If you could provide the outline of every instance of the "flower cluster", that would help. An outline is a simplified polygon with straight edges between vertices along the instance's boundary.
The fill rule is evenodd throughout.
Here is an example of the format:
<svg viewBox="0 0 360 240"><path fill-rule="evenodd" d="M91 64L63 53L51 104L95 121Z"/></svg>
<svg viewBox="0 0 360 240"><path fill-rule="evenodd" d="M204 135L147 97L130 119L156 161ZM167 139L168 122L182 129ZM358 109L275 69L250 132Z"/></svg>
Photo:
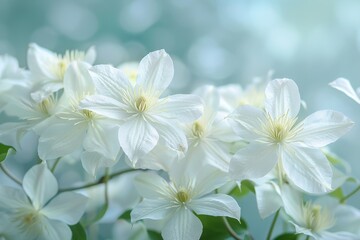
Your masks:
<svg viewBox="0 0 360 240"><path fill-rule="evenodd" d="M0 56L0 108L11 120L0 124L1 153L7 160L0 165L4 173L21 187L0 185L0 217L6 224L0 225L0 235L6 239L56 239L69 240L77 234L78 239L86 239L85 228L89 234L95 234L91 227L100 222L114 223L114 239L152 239L152 235L161 235L164 240L195 240L207 233L210 219L219 219L225 223L218 227L226 229L226 233L212 232L214 239L231 236L238 239L251 237L250 229L244 229L245 219L240 218L240 199L251 192L255 194L260 216L265 218L275 213L275 221L281 210L283 219L291 226L294 239L302 234L315 239L360 239L360 210L344 204L348 196L343 194L342 185L348 181L358 184L357 180L341 169L346 163L324 148L337 140L352 128L353 122L342 113L330 110L320 110L301 120L297 117L303 103L296 82L290 79L271 79L254 82L245 89L236 84L217 87L209 85L196 89L190 94L172 94L168 88L175 74L171 57L163 50L151 52L137 63L125 63L117 67L109 65L94 65L96 54L94 47L85 52L68 50L62 55L54 53L35 44L30 44L28 51L28 70L19 67L16 59L9 56ZM28 147L29 134L36 140L37 156L21 182L5 165L14 153L13 148L19 153ZM79 169L76 183L67 188L61 187L60 177L72 169ZM359 102L359 98L346 81L341 79L331 84ZM274 221L267 238L271 237ZM88 178L96 180L87 184Z"/></svg>

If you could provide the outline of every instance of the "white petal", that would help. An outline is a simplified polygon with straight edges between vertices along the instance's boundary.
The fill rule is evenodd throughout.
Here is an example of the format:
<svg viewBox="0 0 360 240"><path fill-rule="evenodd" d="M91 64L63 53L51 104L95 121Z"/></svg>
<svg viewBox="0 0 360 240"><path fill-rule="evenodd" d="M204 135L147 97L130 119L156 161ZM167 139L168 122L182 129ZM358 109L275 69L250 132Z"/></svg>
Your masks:
<svg viewBox="0 0 360 240"><path fill-rule="evenodd" d="M108 65L98 65L90 68L90 74L95 84L96 90L99 94L107 96L116 99L120 97L124 89L127 89L131 86L130 82L124 74L120 70L115 68Z"/></svg>
<svg viewBox="0 0 360 240"><path fill-rule="evenodd" d="M187 152L188 147L187 140L184 132L178 122L169 121L163 120L165 119L156 118L157 121L154 121L154 126L158 132L160 137L163 141L165 145L169 147L171 149L177 151L181 155L182 155Z"/></svg>
<svg viewBox="0 0 360 240"><path fill-rule="evenodd" d="M31 206L31 205L26 195L22 190L14 188L1 185L0 186L0 209L3 211L12 211L13 209L26 207Z"/></svg>
<svg viewBox="0 0 360 240"><path fill-rule="evenodd" d="M35 87L32 91L30 95L33 100L38 103L42 102L43 100L47 98L52 94L58 91L63 88L63 83L61 82L55 82L51 81L53 82L47 82L43 84L42 83L39 87Z"/></svg>
<svg viewBox="0 0 360 240"><path fill-rule="evenodd" d="M95 47L91 46L87 51L85 56L84 61L92 65L93 64L94 64L96 57L96 52Z"/></svg>
<svg viewBox="0 0 360 240"><path fill-rule="evenodd" d="M154 148L158 141L159 137L158 133L155 128L141 117L137 117L133 119L126 122L120 126L119 131L119 136L118 134L120 144L123 150L133 164L135 164L139 158L150 152Z"/></svg>
<svg viewBox="0 0 360 240"><path fill-rule="evenodd" d="M58 195L51 200L41 211L44 215L51 219L60 221L70 225L76 224L84 213L86 205L88 198L80 194L72 192L63 192Z"/></svg>
<svg viewBox="0 0 360 240"><path fill-rule="evenodd" d="M360 222L360 210L352 206L348 205L346 205L338 204L334 210L334 217L336 221L335 225L333 226L331 230L341 232L339 231L344 231L353 233L360 234L360 228L359 230Z"/></svg>
<svg viewBox="0 0 360 240"><path fill-rule="evenodd" d="M258 133L262 128L263 122L266 122L265 116L263 111L257 108L247 105L238 108L231 114L229 116L229 123L232 128L237 135L242 138L246 140L248 139L252 141L260 137Z"/></svg>
<svg viewBox="0 0 360 240"><path fill-rule="evenodd" d="M284 184L281 189L281 196L283 203L285 212L294 220L299 224L304 224L305 226L305 221L302 210L303 202L302 203L302 198L299 192L293 189L290 185L286 184Z"/></svg>
<svg viewBox="0 0 360 240"><path fill-rule="evenodd" d="M39 140L39 144L38 149L39 157L44 160L53 159L64 156L82 148L83 143L87 128L88 123L83 123L79 124L75 121L65 121L61 124L53 124L42 133Z"/></svg>
<svg viewBox="0 0 360 240"><path fill-rule="evenodd" d="M84 151L81 155L81 161L82 165L86 172L92 176L95 176L97 171L101 165L101 160L102 156L98 153L96 152Z"/></svg>
<svg viewBox="0 0 360 240"><path fill-rule="evenodd" d="M230 173L233 178L241 180L245 179L258 178L262 177L272 170L278 160L277 151L277 147L278 146L274 145L255 143L251 143L245 147L241 149L235 154L231 160L230 165Z"/></svg>
<svg viewBox="0 0 360 240"><path fill-rule="evenodd" d="M203 106L202 101L199 97L195 95L185 94L175 94L177 95L172 95L166 98L161 99L161 104L155 107L151 110L151 114L155 114L167 118L172 119L176 119L182 122L191 122L197 119L202 115L203 111Z"/></svg>
<svg viewBox="0 0 360 240"><path fill-rule="evenodd" d="M56 179L47 167L45 163L35 165L35 166L28 170L24 177L23 182L23 186L24 190L31 200L35 209L40 209L57 193L58 189L58 184Z"/></svg>
<svg viewBox="0 0 360 240"><path fill-rule="evenodd" d="M142 173L135 177L135 184L137 191L138 189L139 194L145 198L156 199L160 197L167 198L165 197L169 196L168 191L169 186L166 180L163 179L163 178L156 174L152 173Z"/></svg>
<svg viewBox="0 0 360 240"><path fill-rule="evenodd" d="M58 61L57 56L56 54L46 49L41 47L34 43L31 43L29 46L27 56L27 62L30 70L34 75L53 80L58 80L58 78L52 68L57 62Z"/></svg>
<svg viewBox="0 0 360 240"><path fill-rule="evenodd" d="M88 69L90 68L90 65L86 63L82 62L74 62L69 65L69 66L64 76L64 94L66 94L72 99L80 100L86 95L93 94L95 91L95 87L91 77L90 76Z"/></svg>
<svg viewBox="0 0 360 240"><path fill-rule="evenodd" d="M319 234L319 240L330 240L328 239L335 240L360 240L359 235L357 235L347 232L330 232L324 231Z"/></svg>
<svg viewBox="0 0 360 240"><path fill-rule="evenodd" d="M296 186L309 193L323 193L331 191L332 175L333 175L331 167L327 159L321 151L317 149L304 148L293 146L294 147L289 147L285 149L282 160L282 164L285 171L288 177Z"/></svg>
<svg viewBox="0 0 360 240"><path fill-rule="evenodd" d="M129 108L128 107L122 103L110 97L105 96L101 95L93 95L87 97L80 102L80 108L89 110L99 114L113 119L120 120L124 120L130 117L132 115L125 111Z"/></svg>
<svg viewBox="0 0 360 240"><path fill-rule="evenodd" d="M298 88L296 84L292 79L278 79L270 81L266 88L265 93L265 108L268 113L273 117L271 118L276 118L286 114L290 117L296 117L300 109L301 102Z"/></svg>
<svg viewBox="0 0 360 240"><path fill-rule="evenodd" d="M230 217L235 219L240 220L240 208L238 204L235 199L227 195L223 194L213 194L208 196L197 199L193 199L189 204L189 207L198 214L208 215L213 216L223 216Z"/></svg>
<svg viewBox="0 0 360 240"><path fill-rule="evenodd" d="M162 237L166 240L196 240L200 239L202 231L202 224L200 220L189 210L184 208L179 208L174 214L166 225L162 231Z"/></svg>
<svg viewBox="0 0 360 240"><path fill-rule="evenodd" d="M268 182L270 183L265 183L255 187L257 204L261 218L265 218L269 216L274 213L281 208L283 204L282 201L281 197L277 188L278 188L274 183Z"/></svg>
<svg viewBox="0 0 360 240"><path fill-rule="evenodd" d="M229 154L230 147L228 144L218 141L209 139L209 140L199 144L200 145L196 146L194 150L198 149L202 151L203 157L209 164L217 168L222 171L227 172L228 172L231 158L232 157L230 153Z"/></svg>
<svg viewBox="0 0 360 240"><path fill-rule="evenodd" d="M351 120L339 112L327 110L323 110L314 113L307 117L301 124L303 124L302 130L298 135L294 141L300 141L309 146L317 148L323 147L335 141L350 130L354 124Z"/></svg>
<svg viewBox="0 0 360 240"><path fill-rule="evenodd" d="M172 80L174 74L174 70L173 63L169 55L163 50L159 50L150 53L147 55L140 61L138 71L138 77L136 81L136 85L140 85L147 89L151 91L158 91L160 95L168 86Z"/></svg>
<svg viewBox="0 0 360 240"><path fill-rule="evenodd" d="M42 229L43 233L42 235L43 239L60 240L71 240L72 234L70 227L63 223L58 221L49 220L45 220L43 221L42 222Z"/></svg>
<svg viewBox="0 0 360 240"><path fill-rule="evenodd" d="M131 222L135 222L142 219L148 219L159 220L163 219L167 217L173 212L176 205L172 204L169 200L159 199L145 199L133 209L131 213Z"/></svg>
<svg viewBox="0 0 360 240"><path fill-rule="evenodd" d="M359 104L360 104L360 99L358 95L353 88L348 80L343 78L339 78L329 84L332 87L344 93L352 99Z"/></svg>

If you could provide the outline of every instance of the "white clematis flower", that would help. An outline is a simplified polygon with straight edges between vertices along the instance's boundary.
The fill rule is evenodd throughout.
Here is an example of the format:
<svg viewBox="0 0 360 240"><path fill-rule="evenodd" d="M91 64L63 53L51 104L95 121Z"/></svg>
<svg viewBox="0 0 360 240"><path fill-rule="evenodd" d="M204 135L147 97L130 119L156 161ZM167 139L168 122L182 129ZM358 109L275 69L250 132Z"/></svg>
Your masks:
<svg viewBox="0 0 360 240"><path fill-rule="evenodd" d="M112 121L106 119L92 111L79 108L80 101L87 96L95 93L95 87L89 74L88 69L90 65L80 62L76 62L71 64L64 78L64 92L61 101L62 109L51 118L47 122L46 128L42 128L37 132L40 136L38 150L40 158L44 160L56 159L80 150L84 149L81 158L84 169L93 176L99 166L111 166L116 163L121 155L120 147L112 142L117 140L117 135L114 129Z"/></svg>
<svg viewBox="0 0 360 240"><path fill-rule="evenodd" d="M70 64L74 62L85 62L90 64L94 63L96 56L95 48L92 47L86 52L87 53L75 50L70 51L66 51L64 55L60 55L41 47L34 43L31 43L29 46L27 58L28 65L34 79L38 80L38 90L33 93L33 99L41 99L45 98L52 93L57 91L63 88L63 82L65 74Z"/></svg>
<svg viewBox="0 0 360 240"><path fill-rule="evenodd" d="M56 179L44 163L32 167L25 175L23 181L23 190L4 186L0 186L0 214L5 216L7 221L12 223L8 229L4 229L3 234L7 239L28 240L42 239L63 240L70 240L72 235L71 231L68 225L76 224L80 219L84 212L87 200L87 197L77 193L70 192L66 192L56 195L58 191L58 184Z"/></svg>
<svg viewBox="0 0 360 240"><path fill-rule="evenodd" d="M301 102L297 85L293 80L287 79L278 79L270 82L265 91L265 110L258 109L250 106L244 106L237 109L231 116L234 131L238 133L243 139L249 142L248 146L238 151L233 158L230 164L230 173L237 179L258 178L267 174L277 164L285 172L288 177L296 186L309 193L316 193L327 192L331 190L332 176L332 170L328 161L319 148L323 147L335 141L352 127L353 122L341 113L329 110L319 111L314 113L301 122L297 124L297 115L299 111Z"/></svg>
<svg viewBox="0 0 360 240"><path fill-rule="evenodd" d="M189 170L179 169L183 166L175 166L170 173L170 183L163 178L153 173L145 173L137 177L135 184L139 192L144 198L142 202L134 208L131 214L131 221L135 222L142 219L166 220L166 223L162 230L162 235L165 240L195 240L200 238L202 231L202 225L200 221L193 213L215 216L224 216L234 218L240 220L240 209L234 198L224 194L217 194L211 193L217 188L225 183L218 176L219 171L212 171L201 165L201 170L196 173L195 169Z"/></svg>
<svg viewBox="0 0 360 240"><path fill-rule="evenodd" d="M360 100L359 93L360 95L360 90L358 87L355 92L349 80L343 78L339 78L329 84L332 87L342 92L359 104L360 104Z"/></svg>
<svg viewBox="0 0 360 240"><path fill-rule="evenodd" d="M356 240L360 239L360 232L358 227L360 223L360 211L353 207L339 204L338 202L334 202L333 199L324 198L314 202L306 201L308 202L303 202L300 194L291 188L285 187L282 190L282 196L285 212L289 215L291 219L290 223L295 226L296 233L301 233L311 237L317 240Z"/></svg>
<svg viewBox="0 0 360 240"><path fill-rule="evenodd" d="M224 172L228 172L230 160L232 156L230 153L231 143L241 139L235 134L225 118L228 114L219 112L219 94L214 86L204 86L193 92L202 98L204 103L204 113L200 118L190 124L185 125L186 134L188 139L189 145L188 153L194 161L202 161L202 160Z"/></svg>
<svg viewBox="0 0 360 240"><path fill-rule="evenodd" d="M96 66L90 69L98 94L87 98L82 103L83 109L89 110L117 121L119 128L119 134L118 136L120 145L134 166L138 160L153 149L158 142L160 137L172 149L182 152L187 151L187 143L185 135L179 127L179 121L184 122L189 122L199 118L202 112L202 107L200 98L194 95L185 95L181 94L160 98L161 95L171 82L173 75L173 64L169 55L163 49L149 54L142 59L139 65L138 76L135 84L132 84L123 72L115 68L104 65Z"/></svg>

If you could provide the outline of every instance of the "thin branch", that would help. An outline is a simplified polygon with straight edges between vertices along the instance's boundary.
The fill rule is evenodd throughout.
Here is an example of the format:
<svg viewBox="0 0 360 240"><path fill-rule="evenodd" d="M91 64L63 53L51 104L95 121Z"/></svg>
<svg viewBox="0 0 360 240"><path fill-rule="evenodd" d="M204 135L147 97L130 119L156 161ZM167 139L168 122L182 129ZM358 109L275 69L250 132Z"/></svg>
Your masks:
<svg viewBox="0 0 360 240"><path fill-rule="evenodd" d="M82 186L77 187L73 187L61 189L58 191L61 192L71 191L88 188L98 185L106 183L109 180L120 175L130 172L140 170L138 169L126 169L128 170L124 170L108 175L110 176L106 176L106 175L102 177L97 181L92 183L86 184Z"/></svg>
<svg viewBox="0 0 360 240"><path fill-rule="evenodd" d="M360 191L360 184L359 186L347 195L345 196L341 199L340 198L340 203L344 203L344 202L355 194L359 191Z"/></svg>
<svg viewBox="0 0 360 240"><path fill-rule="evenodd" d="M227 230L232 237L237 240L241 240L241 237L237 235L237 234L233 228L231 226L226 217L222 217L224 223Z"/></svg>
<svg viewBox="0 0 360 240"><path fill-rule="evenodd" d="M6 175L16 183L21 186L22 185L22 181L21 181L10 172L5 166L6 165L0 164L0 167L1 169L5 174Z"/></svg>
<svg viewBox="0 0 360 240"><path fill-rule="evenodd" d="M272 233L274 229L275 224L277 220L280 210L278 210L275 215L272 222L269 230L267 236L266 240L270 240L271 238Z"/></svg>

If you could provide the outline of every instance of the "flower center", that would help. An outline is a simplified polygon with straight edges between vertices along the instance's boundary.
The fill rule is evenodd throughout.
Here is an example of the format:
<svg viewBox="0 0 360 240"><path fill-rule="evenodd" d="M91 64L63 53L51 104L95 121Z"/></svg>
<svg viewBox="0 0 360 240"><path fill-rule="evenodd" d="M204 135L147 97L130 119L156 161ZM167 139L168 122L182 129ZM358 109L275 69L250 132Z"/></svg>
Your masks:
<svg viewBox="0 0 360 240"><path fill-rule="evenodd" d="M85 59L85 52L75 50L71 51L66 51L64 55L58 55L57 57L58 61L56 65L54 67L54 72L58 78L59 80L63 80L65 73L70 63L74 61L81 61Z"/></svg>
<svg viewBox="0 0 360 240"><path fill-rule="evenodd" d="M300 128L299 129L296 125L294 128L297 118L294 118L288 117L288 114L285 114L279 117L274 119L268 114L267 115L267 121L264 125L263 127L266 133L266 137L270 142L277 143L282 143L288 139L294 137L298 132Z"/></svg>
<svg viewBox="0 0 360 240"><path fill-rule="evenodd" d="M181 203L185 203L189 201L190 197L188 193L184 190L181 190L177 192L176 195L177 200Z"/></svg>
<svg viewBox="0 0 360 240"><path fill-rule="evenodd" d="M135 104L136 108L139 112L143 112L146 111L146 110L148 107L147 99L145 97L141 96L136 100Z"/></svg>
<svg viewBox="0 0 360 240"><path fill-rule="evenodd" d="M307 228L312 230L312 231L316 232L328 229L329 228L334 225L334 218L332 214L330 213L328 209L324 208L322 208L322 206L316 204L312 204L308 202L304 204L302 208L306 226Z"/></svg>
<svg viewBox="0 0 360 240"><path fill-rule="evenodd" d="M56 96L53 94L43 100L39 103L38 102L38 107L40 111L41 112L46 115L51 115L51 113L54 107L55 106L57 101Z"/></svg>
<svg viewBox="0 0 360 240"><path fill-rule="evenodd" d="M204 128L201 123L200 123L196 121L192 126L192 133L194 136L199 138L203 136L204 132Z"/></svg>
<svg viewBox="0 0 360 240"><path fill-rule="evenodd" d="M82 112L82 113L85 118L90 120L91 119L93 118L95 114L93 114L95 113L89 110L85 109L80 111Z"/></svg>

